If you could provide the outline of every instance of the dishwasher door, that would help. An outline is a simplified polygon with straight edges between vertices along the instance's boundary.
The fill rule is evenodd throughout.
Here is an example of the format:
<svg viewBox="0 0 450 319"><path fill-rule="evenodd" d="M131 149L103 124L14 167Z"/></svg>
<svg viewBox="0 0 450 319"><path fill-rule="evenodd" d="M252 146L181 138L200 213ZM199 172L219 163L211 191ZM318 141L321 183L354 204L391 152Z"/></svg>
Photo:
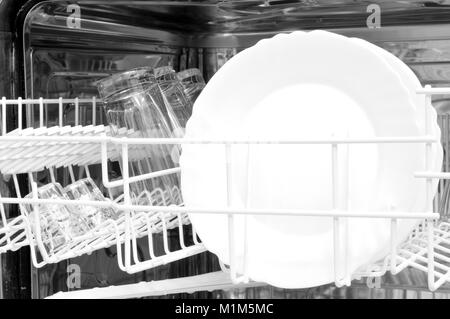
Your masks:
<svg viewBox="0 0 450 319"><path fill-rule="evenodd" d="M17 81L14 95L31 98L90 97L97 95L95 81L113 73L141 66L156 66L171 65L178 71L192 67L199 68L207 81L232 56L261 39L282 32L297 30L324 29L350 36L363 38L384 48L399 57L412 68L424 85L450 86L450 9L439 2L372 1L370 5L366 2L342 1L337 6L330 1L141 1L110 1L30 1L25 4L16 21L15 58L7 61L14 70ZM38 269L30 267L31 277L30 293L33 298L42 298L60 291L113 285L200 274L220 269L217 258L208 252L158 268L130 276L118 269L114 247ZM386 276L376 282L361 281L349 288L337 288L332 285L302 290L285 290L267 286L226 292L186 294L168 297L211 298L231 297L242 298L408 298L447 297L445 286L437 293L427 293L426 277L408 268L399 276ZM80 105L80 124L89 125L92 117L89 108ZM66 105L64 109L64 123L74 125L74 105ZM38 121L38 114L32 107L26 109L27 124L34 127ZM444 146L447 151L449 130L447 117L442 115L440 121L443 130ZM438 111L444 115L449 109L448 96L439 96ZM4 264L11 265L17 262L17 254L26 259L26 252L10 253ZM47 111L45 118L46 125L56 124L57 116ZM57 173L62 182L67 182L69 173L62 169ZM37 179L43 183L49 180L48 174L37 174ZM98 119L104 120L104 113L99 108ZM72 280L75 273L80 275L81 281ZM450 166L447 156L444 167ZM26 177L22 187L27 188ZM4 90L5 95L14 94ZM441 202L438 194L436 203Z"/></svg>

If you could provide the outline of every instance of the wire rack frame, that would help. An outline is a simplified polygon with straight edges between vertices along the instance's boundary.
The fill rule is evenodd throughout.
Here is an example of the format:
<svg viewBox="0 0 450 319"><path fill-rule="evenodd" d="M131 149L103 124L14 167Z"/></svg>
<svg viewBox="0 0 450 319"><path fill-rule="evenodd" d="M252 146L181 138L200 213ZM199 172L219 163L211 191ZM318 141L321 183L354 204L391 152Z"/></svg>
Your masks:
<svg viewBox="0 0 450 319"><path fill-rule="evenodd" d="M383 275L387 270L396 273L409 266L428 272L428 287L432 292L449 279L450 268L440 261L450 259L442 253L450 252L445 246L448 242L445 234L449 226L443 223L438 224L439 214L433 212L432 189L432 179L450 179L450 173L431 172L431 145L438 142L429 133L430 127L426 124L425 136L415 136L372 138L344 138L285 140L244 140L238 141L214 140L172 139L142 138L118 138L106 136L90 137L67 137L35 136L31 137L11 136L0 137L0 141L32 141L45 143L56 142L66 142L81 143L88 142L97 143L101 149L101 158L103 185L108 188L124 186L123 203L86 201L74 201L9 198L1 198L0 203L29 203L37 205L46 203L70 205L85 205L116 208L125 212L124 252L125 260L121 268L129 272L142 270L151 265L143 263L134 263L132 250L136 236L135 228L132 219L136 211L162 214L226 214L228 218L230 256L229 275L234 284L249 283L250 279L247 274L237 273L235 250L237 243L235 242L234 217L239 214L248 215L279 215L323 217L333 219L335 284L339 287L350 285L352 279L368 276L373 277ZM130 183L136 182L165 175L178 173L181 169L175 168L131 177L127 168L123 169L121 180L110 181L107 174L108 144L121 144L122 162L129 162L129 145L182 144L223 144L226 152L227 185L228 195L232 192L231 173L231 147L235 144L323 144L330 145L332 152L332 180L334 199L338 191L337 175L338 169L337 151L340 144L365 144L369 143L420 143L425 144L426 167L424 172L416 172L415 177L425 179L428 206L426 211L421 213L405 212L351 212L337 208L335 199L333 210L244 209L222 208L213 207L209 208L182 207L162 205L144 206L132 204L130 193ZM352 274L348 269L348 241L339 239L341 233L346 231L340 221L347 218L382 218L391 220L391 250L388 256L379 263ZM398 219L424 219L422 225L412 233L408 241L399 246L395 245ZM426 105L430 105L432 94L450 94L450 89L440 89L427 86L416 93L426 95ZM167 263L173 261L175 257L162 256L160 263ZM430 121L429 110L425 108L425 123ZM228 196L229 205L232 199Z"/></svg>
<svg viewBox="0 0 450 319"><path fill-rule="evenodd" d="M64 107L67 103L75 107L74 126L80 125L80 105L87 104L92 110L91 124L96 126L96 107L99 101L94 97L90 99L42 99L21 99L13 100L1 99L2 139L0 143L5 154L11 154L8 150L26 147L28 151L15 153L19 157L6 156L11 170L17 198L4 198L0 205L0 253L15 250L27 245L31 247L32 262L36 268L52 263L90 253L96 250L116 245L119 268L130 273L151 268L198 253L206 250L198 240L196 234L192 234L194 245L185 245L185 232L182 226L191 224L186 214L165 214L141 211L134 211L128 216L123 216L117 220L108 220L90 231L85 235L73 239L57 251L50 253L43 243L39 225L39 218L35 219L35 224L31 224L22 205L34 202L21 197L17 173L28 173L29 182L36 198L36 184L32 173L36 170L36 160L29 154L38 154L43 169L48 170L52 182L56 182L54 168L65 165L49 156L47 150L52 149L54 155L64 155L69 158L68 168L71 181L76 182L73 165L80 165L79 158L89 156L86 162L94 164L101 161L99 143L93 133L94 142L80 140L80 136L50 141L46 137L56 137L45 130L38 140L33 139L34 136L25 136L20 134L25 129L22 117L24 107L39 106L39 128L45 128L44 112L53 106L57 108L59 127L63 127ZM156 189L146 195L152 204L162 206L172 205L172 199L181 199L180 189L174 186L169 197L166 190ZM120 211L122 207L115 204L123 202L124 198L123 194L114 201L83 203L83 201L66 201L51 203L56 205L112 207ZM6 120L8 113L12 108L16 108L18 116L17 129L11 134L6 134ZM148 238L149 260L139 260L137 252L137 238ZM181 249L174 251L169 250L168 230L177 228ZM22 215L8 220L4 208L4 203L18 204ZM111 159L113 153L114 160L118 160L117 154L111 152L111 147L105 157ZM90 177L90 165L83 165L85 176ZM40 204L45 203L39 200L34 205L34 211L38 213ZM154 233L161 233L162 237L157 241L153 240ZM97 136L106 136L105 130L96 130ZM131 250L128 244L123 254L122 249L123 244L131 241ZM79 150L83 147L89 151L80 155ZM97 155L93 150L98 149ZM4 160L1 167L5 167Z"/></svg>

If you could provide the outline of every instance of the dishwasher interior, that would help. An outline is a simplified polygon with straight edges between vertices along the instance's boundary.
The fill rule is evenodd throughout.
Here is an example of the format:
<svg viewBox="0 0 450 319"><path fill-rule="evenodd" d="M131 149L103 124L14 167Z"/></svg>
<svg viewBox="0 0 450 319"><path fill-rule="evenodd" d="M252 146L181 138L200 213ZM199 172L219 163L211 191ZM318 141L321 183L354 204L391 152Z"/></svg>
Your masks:
<svg viewBox="0 0 450 319"><path fill-rule="evenodd" d="M201 69L206 82L234 55L260 40L281 32L300 30L324 29L345 35L363 38L389 51L404 61L413 70L423 85L429 84L438 87L448 87L450 83L450 6L441 1L410 1L339 1L255 1L82 1L29 1L20 19L15 22L21 26L18 34L16 72L20 78L11 98L52 99L89 99L97 95L96 81L117 72L144 66L156 67L170 65L177 71L193 68ZM197 275L220 270L219 262L213 254L205 252L161 266L130 275L120 270L117 264L115 246L37 269L31 265L27 248L2 255L2 273L4 290L15 291L18 279L31 285L21 284L31 298L43 298L58 292ZM167 295L160 298L450 298L450 287L446 284L433 293L428 290L426 274L410 267L396 275L387 274L379 279L363 279L352 282L352 286L339 288L329 285L307 289L291 290L265 286ZM88 103L65 103L63 107L63 125L91 125L93 116L100 123L105 123L105 115L101 107L96 108L97 114L93 115ZM438 112L445 155L449 147L450 123L449 117L450 101L445 94L433 96L433 104ZM447 182L441 181L435 201L435 208L445 220L448 213L445 201L448 190ZM381 8L381 27L369 28L366 22L370 13L367 8L373 2ZM56 179L66 185L72 176L83 176L83 168L75 167L70 172L68 168L60 168L55 171ZM39 128L40 116L37 104L26 109L26 126ZM58 125L58 114L45 106L44 126ZM81 281L79 286L70 285L70 275L74 266L81 271ZM90 173L98 186L102 185L100 165L92 165ZM40 184L48 183L51 177L46 170L34 174L33 178ZM5 175L1 186L8 192L14 192L12 179ZM111 164L108 173L111 180L121 175L118 165ZM27 194L28 181L25 173L20 178L22 193ZM146 241L138 241L138 251L146 258ZM444 171L450 171L450 160L444 155ZM17 208L10 206L7 211L12 217L18 214ZM185 232L191 235L192 229L186 224ZM15 127L9 123L8 132ZM79 107L79 116L74 113ZM170 245L178 245L175 240Z"/></svg>

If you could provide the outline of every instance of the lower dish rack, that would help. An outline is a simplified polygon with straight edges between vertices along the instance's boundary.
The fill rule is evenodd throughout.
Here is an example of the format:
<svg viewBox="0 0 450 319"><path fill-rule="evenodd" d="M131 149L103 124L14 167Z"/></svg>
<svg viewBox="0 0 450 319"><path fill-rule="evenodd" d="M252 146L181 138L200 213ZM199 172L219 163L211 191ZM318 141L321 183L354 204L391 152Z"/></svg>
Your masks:
<svg viewBox="0 0 450 319"><path fill-rule="evenodd" d="M172 196L166 196L163 190L157 189L147 196L152 199L149 205L133 204L130 194L130 184L180 172L178 167L131 177L127 169L123 169L121 179L110 180L108 173L108 160L120 158L126 164L133 151L133 146L161 144L222 144L228 152L232 144L279 143L287 141L230 141L119 137L108 136L105 129L91 130L92 133L81 136L61 136L46 134L47 128L44 124L44 111L54 107L60 118L58 125L62 127L63 105L70 104L75 108L74 127L79 126L79 113L81 105L92 109L92 126L96 126L96 109L99 99L26 99L8 100L4 97L1 101L2 109L2 133L0 145L5 155L0 159L0 167L7 167L7 177L12 176L17 196L0 198L0 253L17 250L24 246L30 246L33 265L38 268L50 263L54 263L115 245L120 269L129 273L135 273L206 251L193 229L190 235L183 228L190 224L188 213L208 213L227 214L231 221L236 214L267 215L273 214L303 216L317 216L334 219L334 232L338 235L341 231L340 220L344 218L383 218L391 221L391 249L389 255L378 262L350 274L346 268L346 255L347 243L336 236L333 243L335 260L335 284L339 287L351 285L353 279L381 277L388 271L395 274L410 266L428 275L428 287L432 292L450 280L450 224L433 211L433 204L431 200L427 211L419 213L405 212L352 212L336 209L322 211L300 210L279 210L216 208L201 209L193 207L185 207ZM103 222L83 236L69 242L57 251L49 252L45 246L39 230L24 211L23 205L31 205L37 214L44 204L67 206L88 206L114 209L122 213L120 218ZM61 297L120 297L162 295L171 292L187 292L264 285L250 280L246 274L237 273L233 254L228 265L221 265L221 272L186 278L169 279L158 283L140 283L121 288L113 287L56 294L54 298ZM94 165L100 165L101 182L107 190L123 188L120 196L103 201L81 200L41 199L37 197L37 185L34 173L45 170L55 182L55 171L59 166L68 169L72 181L76 181L73 167L77 167L89 178ZM360 143L422 143L428 145L437 142L426 134L420 137L415 136L354 139L350 138L288 141L291 144L329 144L335 151L341 144ZM34 107L39 106L41 135L25 135L21 116L23 107ZM397 220L410 218L424 220L400 246L395 244ZM429 166L422 172L416 172L415 176L426 180L428 186L433 179L450 179L450 173L432 172ZM140 260L136 248L138 238L148 238L150 260ZM6 116L14 107L17 111L18 117L17 130L6 133ZM22 198L19 180L20 174L27 174L33 197ZM427 95L426 103L431 103L432 94L450 94L450 89L432 88L428 86L417 93ZM169 229L178 229L179 250L170 251L168 241ZM8 204L20 206L21 215L13 218L6 215L4 206ZM235 242L233 225L230 221L229 247L234 247L240 243ZM29 154L41 154L38 165ZM176 187L170 191L181 199L181 191ZM186 245L185 236L192 236L193 245ZM25 144L31 152L16 152ZM158 233L162 234L162 240L156 242L153 236ZM57 156L65 157L63 162L54 161ZM336 158L332 158L332 167L337 168ZM14 158L8 158L7 154L14 154ZM50 152L53 156L44 156ZM162 246L155 250L156 245Z"/></svg>

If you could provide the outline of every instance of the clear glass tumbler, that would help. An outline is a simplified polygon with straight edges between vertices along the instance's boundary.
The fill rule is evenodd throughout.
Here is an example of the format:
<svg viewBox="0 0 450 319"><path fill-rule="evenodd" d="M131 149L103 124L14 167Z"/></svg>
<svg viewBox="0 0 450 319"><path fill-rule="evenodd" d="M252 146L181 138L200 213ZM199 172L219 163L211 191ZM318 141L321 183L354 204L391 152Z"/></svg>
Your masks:
<svg viewBox="0 0 450 319"><path fill-rule="evenodd" d="M105 198L100 190L91 178L84 178L73 183L65 187L65 192L71 200L103 201L105 202L109 200ZM95 228L104 222L111 219L114 220L118 219L120 216L119 212L111 208L105 207L99 207L83 205L76 206L80 214L88 221L91 228Z"/></svg>
<svg viewBox="0 0 450 319"><path fill-rule="evenodd" d="M140 68L131 69L124 72L117 73L110 76L97 81L97 86L100 96L104 99L106 99L113 95L128 89L133 88L137 90L145 90L149 84L155 83L155 78L153 74L153 69L149 67L138 67Z"/></svg>
<svg viewBox="0 0 450 319"><path fill-rule="evenodd" d="M184 134L184 129L188 120L192 113L192 103L185 93L183 87L177 77L177 73L169 66L164 66L153 70L156 80L159 85L166 103L168 107L170 119L170 123L172 126L172 132L175 137L182 137Z"/></svg>
<svg viewBox="0 0 450 319"><path fill-rule="evenodd" d="M195 101L205 86L206 85L204 79L200 70L196 68L192 68L181 71L177 73L178 80L179 80L184 90L184 92L189 99L192 105L196 102Z"/></svg>
<svg viewBox="0 0 450 319"><path fill-rule="evenodd" d="M173 126L169 119L173 116L170 107L166 104L160 88L151 70L146 68L142 68L114 75L98 82L98 89L103 99L108 122L113 136L121 136L125 135L137 137L168 138L172 137ZM169 145L130 146L129 160L128 165L130 176L135 176L176 167L171 155L173 146ZM130 184L133 199L144 198L139 195L143 192L151 192L158 188L168 195L167 201L172 204L171 189L179 184L178 176L174 175L165 176ZM139 202L140 205L150 204ZM123 163L119 162L123 170ZM121 154L121 149L116 150ZM119 91L112 93L115 89Z"/></svg>
<svg viewBox="0 0 450 319"><path fill-rule="evenodd" d="M91 228L87 220L76 211L73 206L53 204L43 204L39 206L39 216L36 216L36 211L33 205L27 204L23 206L29 218L32 225L36 225L36 219L39 218L41 235L43 243L48 253L52 254L56 252L67 243L79 236L86 234ZM37 189L37 195L39 199L69 199L65 193L62 187L59 183L50 183ZM31 193L24 198L33 198L33 194ZM36 234L36 229L33 230Z"/></svg>

